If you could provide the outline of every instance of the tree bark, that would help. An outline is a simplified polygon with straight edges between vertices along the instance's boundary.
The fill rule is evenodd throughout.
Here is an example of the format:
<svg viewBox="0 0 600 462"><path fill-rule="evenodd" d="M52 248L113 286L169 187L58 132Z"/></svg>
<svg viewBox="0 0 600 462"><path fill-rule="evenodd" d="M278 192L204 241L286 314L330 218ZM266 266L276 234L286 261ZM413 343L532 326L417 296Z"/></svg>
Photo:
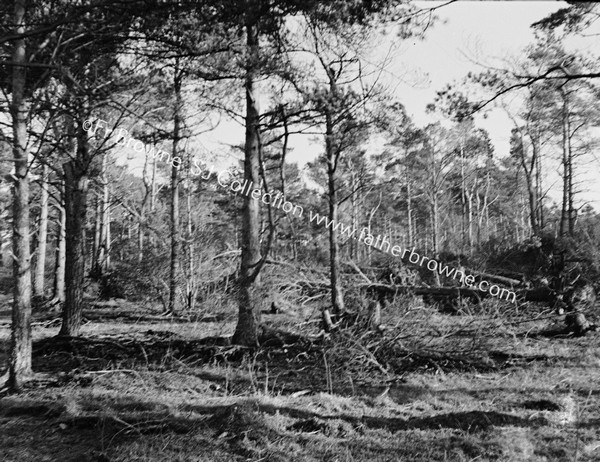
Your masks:
<svg viewBox="0 0 600 462"><path fill-rule="evenodd" d="M326 117L326 146L328 185L329 219L331 223L338 223L338 202L336 180L337 161L338 157L334 143L335 136L333 122L333 117L328 107ZM332 311L337 316L343 313L345 309L340 277L340 263L338 235L337 237L335 226L329 226L329 233L330 261L330 276ZM330 90L334 96L336 93L335 83L331 79Z"/></svg>
<svg viewBox="0 0 600 462"><path fill-rule="evenodd" d="M413 216L412 203L412 183L409 168L406 164L405 171L406 180L407 188L407 211L408 233L408 246L413 246L414 237L413 228L413 221L412 214ZM404 157L407 158L408 156L408 151Z"/></svg>
<svg viewBox="0 0 600 462"><path fill-rule="evenodd" d="M101 244L103 251L103 257L101 261L102 269L105 272L109 272L111 264L111 226L110 203L110 189L106 171L107 167L107 153L103 156L102 179L103 184L102 207L102 225Z"/></svg>
<svg viewBox="0 0 600 462"><path fill-rule="evenodd" d="M196 284L195 263L194 259L195 250L193 236L192 209L192 183L189 179L189 172L188 174L188 185L186 193L187 234L186 238L187 242L187 271L188 271L186 287L187 309L191 312L195 306L197 289Z"/></svg>
<svg viewBox="0 0 600 462"><path fill-rule="evenodd" d="M94 231L94 236L91 260L91 277L99 277L101 274L100 261L101 255L101 251L102 221L102 202L98 193L95 197L96 208L95 206Z"/></svg>
<svg viewBox="0 0 600 462"><path fill-rule="evenodd" d="M13 277L14 281L12 315L11 340L8 387L14 391L21 391L24 382L32 372L31 364L32 350L31 325L31 288L29 209L29 194L27 132L28 107L25 98L26 72L26 52L25 39L15 39L13 52L12 89L12 97L11 112L13 124L13 153L15 170L13 188ZM14 16L15 32L20 35L25 33L25 0L15 0Z"/></svg>
<svg viewBox="0 0 600 462"><path fill-rule="evenodd" d="M280 164L280 169L281 191L284 198L286 195L286 179L285 164L287 156L289 137L289 130L287 116L284 108L281 109L284 129L284 134L281 159ZM296 261L298 257L298 251L297 234L293 216L290 214L286 214L286 217L289 222L292 240L292 244L293 260Z"/></svg>
<svg viewBox="0 0 600 462"><path fill-rule="evenodd" d="M461 224L461 233L462 237L461 242L461 253L464 253L464 246L466 241L467 233L467 212L466 189L465 168L465 164L464 147L462 141L461 142L460 150L461 170L460 178L461 184L461 192L460 196L461 202L461 213L462 217Z"/></svg>
<svg viewBox="0 0 600 462"><path fill-rule="evenodd" d="M431 207L431 221L432 243L432 250L435 258L438 256L439 248L439 212L438 197L436 192L433 196Z"/></svg>
<svg viewBox="0 0 600 462"><path fill-rule="evenodd" d="M543 202L544 194L543 190L542 171L542 163L541 154L536 157L535 169L536 187L536 195L538 199L538 222L540 230L544 229L545 223L545 218L543 206Z"/></svg>
<svg viewBox="0 0 600 462"><path fill-rule="evenodd" d="M168 314L175 314L177 307L177 296L179 285L180 250L179 227L179 179L178 170L179 166L172 162L171 175L171 193L170 226L171 256L170 261L169 292ZM173 138L173 159L179 156L179 144L181 133L181 111L182 107L181 90L181 75L178 66L176 66L175 74L174 86L175 96L174 131Z"/></svg>
<svg viewBox="0 0 600 462"><path fill-rule="evenodd" d="M559 236L564 236L569 225L569 205L571 202L570 194L571 192L570 187L571 183L569 178L571 157L569 140L570 134L569 119L568 98L564 91L561 91L561 95L563 99L562 116L562 144L563 188L563 192L560 225Z"/></svg>
<svg viewBox="0 0 600 462"><path fill-rule="evenodd" d="M56 254L53 298L61 303L65 301L65 271L66 249L66 212L63 204L59 204L59 217ZM61 195L62 198L64 195L64 186Z"/></svg>
<svg viewBox="0 0 600 462"><path fill-rule="evenodd" d="M89 144L88 135L82 125L85 118L81 118L77 135L77 158L64 164L65 188L66 238L65 289L65 303L61 329L58 335L72 337L78 335L80 330L83 298L83 290L85 274L85 228L87 209L88 175L87 170L89 163Z"/></svg>
<svg viewBox="0 0 600 462"><path fill-rule="evenodd" d="M353 167L351 173L351 201L352 223L353 229L358 229L358 203L357 199L358 191L358 185L357 176ZM357 242L355 239L351 238L349 242L350 244L350 258L353 262L357 260Z"/></svg>
<svg viewBox="0 0 600 462"><path fill-rule="evenodd" d="M47 242L48 216L48 206L49 196L48 191L49 183L48 185L49 168L47 164L43 162L42 169L41 186L40 209L37 256L36 260L34 294L36 297L44 297L45 269Z"/></svg>
<svg viewBox="0 0 600 462"><path fill-rule="evenodd" d="M567 118L567 129L569 134L568 139L568 151L569 155L568 160L568 202L567 206L568 220L568 225L569 235L574 238L575 232L575 225L576 221L577 211L574 205L574 200L575 192L573 186L573 153L571 143L571 135L570 122Z"/></svg>
<svg viewBox="0 0 600 462"><path fill-rule="evenodd" d="M244 194L242 211L241 262L239 289L239 307L238 320L232 340L233 343L248 346L258 346L258 329L260 321L259 315L253 295L258 276L255 272L261 259L260 242L260 206L258 198L253 198L251 194ZM249 11L246 21L246 45L248 57L245 82L246 102L246 118L244 179L251 184L254 190L260 183L260 147L258 94L256 81L258 76L257 63L259 55L258 40L259 35L257 23Z"/></svg>
<svg viewBox="0 0 600 462"><path fill-rule="evenodd" d="M539 201L537 183L535 175L537 160L539 155L536 137L530 134L530 136L532 143L532 157L531 162L526 162L524 149L524 145L522 149L521 162L525 175L527 185L530 214L530 220L532 232L535 235L539 235L540 231L539 222ZM529 163L529 168L526 164Z"/></svg>
<svg viewBox="0 0 600 462"><path fill-rule="evenodd" d="M469 249L469 255L473 255L474 248L473 241L473 198L475 193L474 188L470 191L467 194L467 234ZM436 215L436 222L438 220Z"/></svg>

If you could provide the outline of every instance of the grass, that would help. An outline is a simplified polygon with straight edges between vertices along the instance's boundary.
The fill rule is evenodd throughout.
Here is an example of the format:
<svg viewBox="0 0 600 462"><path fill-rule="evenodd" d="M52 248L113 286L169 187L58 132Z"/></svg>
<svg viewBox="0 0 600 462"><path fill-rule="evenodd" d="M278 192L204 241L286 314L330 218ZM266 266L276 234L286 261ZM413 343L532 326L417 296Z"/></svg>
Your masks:
<svg viewBox="0 0 600 462"><path fill-rule="evenodd" d="M205 339L232 334L234 313L207 322L156 318L149 307L141 308L131 304L88 310L81 338L68 343L54 340L59 328L38 316L34 328L34 368L37 374L24 394L0 398L0 460L9 462L48 461L526 461L600 461L600 348L597 334L583 338L533 336L554 326L542 311L516 314L485 306L461 316L442 315L434 309L405 299L383 310L388 331L381 337L356 328L324 341L302 341L287 343L284 337L253 353ZM315 327L289 308L284 315L263 316L267 326L288 330ZM0 364L5 364L9 331L6 307L0 307Z"/></svg>

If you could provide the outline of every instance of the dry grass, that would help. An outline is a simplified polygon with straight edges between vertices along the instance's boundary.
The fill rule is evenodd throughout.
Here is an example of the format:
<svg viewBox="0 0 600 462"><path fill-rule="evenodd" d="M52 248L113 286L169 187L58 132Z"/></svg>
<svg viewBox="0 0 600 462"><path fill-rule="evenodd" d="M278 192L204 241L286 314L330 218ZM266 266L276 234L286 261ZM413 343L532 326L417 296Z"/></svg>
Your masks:
<svg viewBox="0 0 600 462"><path fill-rule="evenodd" d="M280 342L254 353L201 340L231 334L233 314L209 322L187 319L156 319L147 307L142 310L132 305L90 310L82 339L68 345L51 340L59 327L39 324L34 328L36 377L25 394L0 399L0 460L5 461L289 461L591 461L600 459L599 348L597 335L584 338L556 338L532 335L552 327L553 320L544 318L543 312L512 313L497 305L470 309L461 316L444 315L413 300L402 299L384 309L385 334L350 328L324 341ZM263 315L266 325L299 332L311 324L313 304L295 309L289 296L282 301L288 303L284 315ZM1 352L7 352L8 326L0 323Z"/></svg>

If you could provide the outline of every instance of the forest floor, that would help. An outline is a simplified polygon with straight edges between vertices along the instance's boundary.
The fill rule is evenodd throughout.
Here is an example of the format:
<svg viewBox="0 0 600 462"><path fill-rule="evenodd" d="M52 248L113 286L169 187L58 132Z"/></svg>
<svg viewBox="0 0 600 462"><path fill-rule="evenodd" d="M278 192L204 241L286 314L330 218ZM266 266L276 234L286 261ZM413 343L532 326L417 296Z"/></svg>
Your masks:
<svg viewBox="0 0 600 462"><path fill-rule="evenodd" d="M400 321L381 335L349 330L328 338L316 337L316 317L290 310L278 315L263 314L263 323L273 329L258 352L225 345L218 338L232 334L236 312L200 317L161 318L158 307L141 306L123 301L88 307L81 336L70 341L55 339L60 324L56 314L36 313L34 327L34 379L23 394L0 397L0 460L7 462L50 461L578 461L600 460L600 334L596 332L581 338L543 334L554 331L556 318L543 312L514 314L506 324L488 313L443 314L416 302L410 310L402 300L383 312ZM10 322L10 297L0 295L0 365L6 365ZM305 330L306 335L286 336L277 332Z"/></svg>

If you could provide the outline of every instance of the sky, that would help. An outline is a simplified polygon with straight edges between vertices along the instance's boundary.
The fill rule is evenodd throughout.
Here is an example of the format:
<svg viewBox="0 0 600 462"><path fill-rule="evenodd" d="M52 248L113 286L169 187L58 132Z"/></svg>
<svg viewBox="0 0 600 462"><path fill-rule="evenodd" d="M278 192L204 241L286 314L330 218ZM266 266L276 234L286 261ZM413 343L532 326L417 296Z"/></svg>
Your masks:
<svg viewBox="0 0 600 462"><path fill-rule="evenodd" d="M400 44L395 60L389 67L391 78L402 75L410 68L414 82L403 83L396 79L398 85L395 93L418 125L424 125L432 121L431 116L425 113L425 106L435 98L436 91L441 90L445 85L454 81L460 82L468 72L482 72L486 65L502 64L503 60L516 56L529 44L533 42L534 36L531 24L562 7L568 6L565 2L529 1L501 1L487 2L459 1L442 7L435 12L440 19L427 32L423 41L411 40ZM506 115L500 110L493 110L488 113L486 118L476 117L477 124L489 131L497 153L501 155L508 153L510 131L512 124ZM415 2L418 6L425 8L446 2Z"/></svg>
<svg viewBox="0 0 600 462"><path fill-rule="evenodd" d="M434 120L425 111L426 104L433 102L436 92L455 80L459 81L470 71L478 72L485 69L472 60L484 62L488 64L518 53L534 39L530 25L550 13L568 4L564 2L530 1L496 1L490 2L458 1L437 9L434 13L440 18L426 32L424 39L402 40L391 34L387 35L369 56L361 56L373 70L381 67L380 62L392 49L388 64L383 69L382 79L393 91L393 95L402 103L418 125L423 126ZM500 155L508 152L511 122L500 110L489 112L486 119L477 117L477 124L489 131L496 150ZM242 128L233 123L225 123L203 138L203 145L210 151L223 151L221 140L228 139L227 144L242 143L243 137ZM315 158L323 147L312 138L292 135L290 142L292 149L289 160L302 164ZM444 1L422 1L414 3L423 9L448 2Z"/></svg>
<svg viewBox="0 0 600 462"><path fill-rule="evenodd" d="M389 65L385 66L384 77L388 86L394 89L393 94L403 104L417 125L422 126L434 121L434 116L425 112L426 105L434 101L436 92L444 88L448 83L459 82L470 72L481 72L489 66L505 67L507 62L521 55L524 48L534 42L534 32L530 25L557 10L569 6L565 1L458 1L441 7L434 12L439 18L426 32L422 40L400 40L393 37L383 41L373 56L363 57L374 64L392 50ZM508 156L510 133L513 123L502 109L489 109L485 114L475 116L476 125L488 131L497 157ZM586 186L580 195L580 204L585 201L600 209L600 183L593 178L600 165L596 164L580 166L581 179ZM566 47L600 56L600 41L597 37L571 38L564 43ZM558 203L561 194L558 167L548 163L547 183L554 185L549 195ZM301 162L307 160L307 155L321 148L301 140L295 140L296 152L290 157ZM422 1L415 4L423 8L444 4L448 1ZM516 92L507 99L520 97Z"/></svg>
<svg viewBox="0 0 600 462"><path fill-rule="evenodd" d="M417 125L422 126L434 121L436 116L426 113L425 107L434 100L437 91L443 89L448 83L459 82L470 72L480 72L490 65L505 67L505 62L522 55L522 50L534 41L534 33L530 25L560 8L568 6L566 2L552 1L457 1L437 9L434 14L439 18L426 32L423 39L402 40L392 33L382 37L366 56L361 56L372 70L382 69L382 80L392 91L394 97L403 104ZM194 151L201 151L200 156L210 164L224 166L236 158L241 158L242 153L232 153L231 145L242 145L244 137L243 128L238 122L222 122L214 131L203 134L194 144ZM506 114L499 108L486 111L485 119L482 115L475 116L476 125L488 131L498 157L507 156L509 149L509 140L512 123ZM287 159L302 165L318 156L323 150L323 142L312 136L291 135L290 140L290 152ZM600 55L600 41L595 38L588 39L573 39L566 45ZM585 192L581 197L600 210L600 185ZM448 1L420 1L415 4L424 9L443 4ZM558 171L551 171L549 182L558 185ZM558 201L561 188L555 187L556 192L551 197ZM369 148L372 152L382 149L381 145L374 144ZM386 55L389 59L386 66L379 64Z"/></svg>

